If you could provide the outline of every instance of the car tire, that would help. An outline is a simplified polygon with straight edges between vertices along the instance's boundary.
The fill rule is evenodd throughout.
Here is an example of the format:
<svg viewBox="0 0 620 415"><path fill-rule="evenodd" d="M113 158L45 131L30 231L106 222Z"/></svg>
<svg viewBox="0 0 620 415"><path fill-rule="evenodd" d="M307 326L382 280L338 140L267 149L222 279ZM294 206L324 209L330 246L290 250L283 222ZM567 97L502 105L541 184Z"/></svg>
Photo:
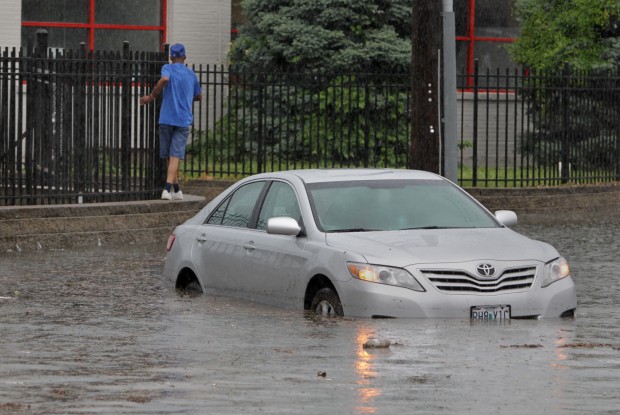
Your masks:
<svg viewBox="0 0 620 415"><path fill-rule="evenodd" d="M323 288L316 293L312 301L310 309L317 314L328 317L340 317L344 316L342 304L337 293L332 288Z"/></svg>

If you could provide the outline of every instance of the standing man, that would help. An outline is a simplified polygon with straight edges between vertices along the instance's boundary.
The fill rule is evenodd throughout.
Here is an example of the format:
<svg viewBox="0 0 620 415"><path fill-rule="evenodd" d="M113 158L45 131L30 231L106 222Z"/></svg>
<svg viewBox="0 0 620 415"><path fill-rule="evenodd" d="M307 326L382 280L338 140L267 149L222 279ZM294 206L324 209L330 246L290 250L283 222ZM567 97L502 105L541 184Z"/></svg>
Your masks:
<svg viewBox="0 0 620 415"><path fill-rule="evenodd" d="M186 56L184 44L175 44L170 47L171 64L167 64L162 67L160 79L150 94L140 98L140 104L145 105L154 101L163 90L163 99L159 117L160 139L160 157L167 160L167 177L165 186L160 199L171 200L182 200L183 196L178 183L179 160L185 159L186 144L193 118L192 105L194 101L201 101L202 97L199 82L194 72L185 65Z"/></svg>

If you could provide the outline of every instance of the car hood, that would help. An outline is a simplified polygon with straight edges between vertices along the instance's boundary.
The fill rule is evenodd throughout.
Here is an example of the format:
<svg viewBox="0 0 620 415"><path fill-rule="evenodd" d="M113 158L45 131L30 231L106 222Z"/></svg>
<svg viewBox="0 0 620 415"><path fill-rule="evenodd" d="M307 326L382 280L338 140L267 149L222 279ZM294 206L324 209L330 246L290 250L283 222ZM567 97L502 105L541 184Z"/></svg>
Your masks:
<svg viewBox="0 0 620 415"><path fill-rule="evenodd" d="M329 246L363 255L369 263L381 264L402 267L418 264L452 263L479 260L511 261L522 260L550 261L558 256L557 251L548 244L530 239L507 228L492 228L488 229L442 229L377 232L331 233L326 234L326 242Z"/></svg>

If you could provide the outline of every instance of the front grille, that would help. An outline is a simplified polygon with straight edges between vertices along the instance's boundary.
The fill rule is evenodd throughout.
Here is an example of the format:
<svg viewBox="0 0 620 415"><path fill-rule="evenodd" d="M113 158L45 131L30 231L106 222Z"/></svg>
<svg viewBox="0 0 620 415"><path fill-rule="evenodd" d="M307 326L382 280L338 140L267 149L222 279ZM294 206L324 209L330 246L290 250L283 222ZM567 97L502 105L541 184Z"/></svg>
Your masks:
<svg viewBox="0 0 620 415"><path fill-rule="evenodd" d="M532 286L536 275L536 267L523 267L522 268L506 269L497 279L489 280L482 280L465 271L443 270L425 270L421 271L436 288L443 292L451 294L484 293L489 293L508 292L526 290Z"/></svg>

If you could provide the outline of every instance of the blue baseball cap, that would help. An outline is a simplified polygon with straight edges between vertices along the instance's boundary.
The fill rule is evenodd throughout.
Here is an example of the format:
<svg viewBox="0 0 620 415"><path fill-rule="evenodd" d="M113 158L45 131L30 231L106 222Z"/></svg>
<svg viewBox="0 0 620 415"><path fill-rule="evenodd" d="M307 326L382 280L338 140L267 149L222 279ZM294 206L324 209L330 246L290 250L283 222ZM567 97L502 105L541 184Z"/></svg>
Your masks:
<svg viewBox="0 0 620 415"><path fill-rule="evenodd" d="M170 48L170 56L171 58L184 57L186 56L185 48L183 44L178 43L173 45Z"/></svg>

